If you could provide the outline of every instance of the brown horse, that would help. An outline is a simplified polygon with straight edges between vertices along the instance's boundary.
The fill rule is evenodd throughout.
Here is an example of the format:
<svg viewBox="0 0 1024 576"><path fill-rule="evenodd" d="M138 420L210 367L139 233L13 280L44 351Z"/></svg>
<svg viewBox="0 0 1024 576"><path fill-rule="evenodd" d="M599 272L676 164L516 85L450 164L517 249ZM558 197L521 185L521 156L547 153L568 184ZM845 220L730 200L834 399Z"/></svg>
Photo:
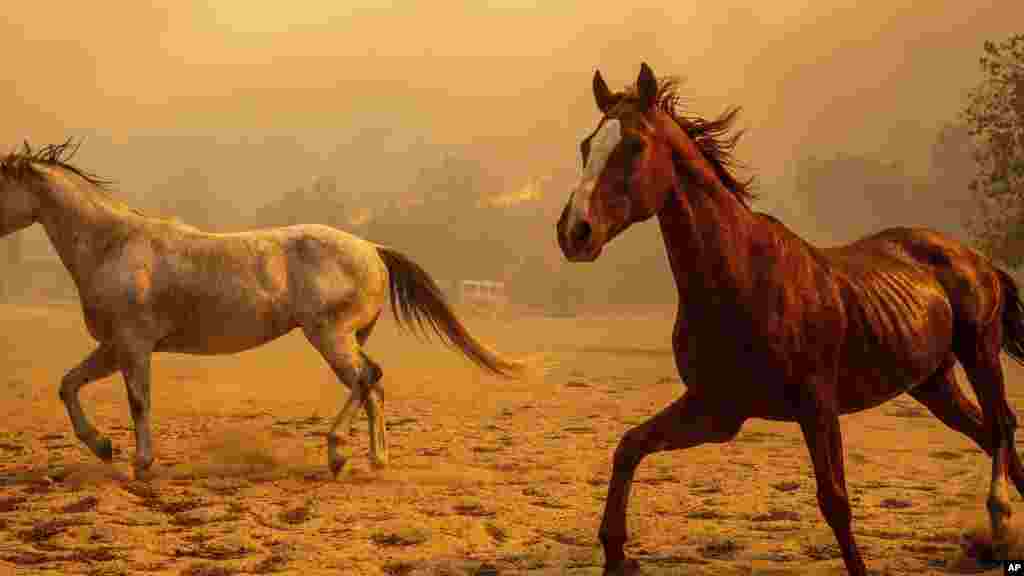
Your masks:
<svg viewBox="0 0 1024 576"><path fill-rule="evenodd" d="M594 133L581 143L583 173L557 224L558 241L568 261L593 262L608 242L632 224L657 216L680 297L672 342L678 370L687 388L683 396L649 420L625 433L614 453L612 475L599 537L605 550L605 574L635 573L639 566L624 555L627 503L634 472L646 454L732 440L748 417L799 422L816 475L819 507L837 539L849 574L867 573L852 533L839 416L875 407L907 391L945 424L971 438L992 457L992 479L987 503L995 542L1004 545L1010 511L1006 472L1024 495L1024 472L1014 446L1015 417L1006 398L999 351L1024 362L1024 312L1014 281L985 258L957 242L925 229L892 228L845 246L823 249L810 245L772 217L749 210L751 182L734 177L731 152L740 134L730 132L738 108L710 121L681 114L674 81L659 82L645 63L634 88L613 94L596 72L592 91L603 116ZM954 378L954 362L960 361L981 404L980 410L964 396Z"/></svg>

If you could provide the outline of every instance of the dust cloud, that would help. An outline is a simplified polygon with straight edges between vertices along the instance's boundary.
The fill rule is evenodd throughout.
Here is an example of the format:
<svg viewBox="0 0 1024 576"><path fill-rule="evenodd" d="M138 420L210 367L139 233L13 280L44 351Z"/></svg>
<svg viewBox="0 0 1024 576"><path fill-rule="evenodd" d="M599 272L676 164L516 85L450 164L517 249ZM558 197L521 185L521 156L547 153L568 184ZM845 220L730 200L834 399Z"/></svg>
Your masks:
<svg viewBox="0 0 1024 576"><path fill-rule="evenodd" d="M85 137L80 164L119 181L119 195L141 207L218 230L306 221L326 221L408 250L449 285L460 278L504 277L518 292L517 300L541 305L559 291L595 303L667 302L675 298L655 225L647 224L615 241L601 266L562 266L552 227L577 169L577 142L597 121L589 80L598 66L614 88L633 81L642 60L660 75L683 75L692 111L710 117L730 104L742 105L747 136L738 153L761 180L759 209L771 212L814 241L839 242L891 223L931 225L957 234L964 196L963 175L948 179L933 167L938 131L955 119L967 90L980 79L976 63L983 41L1009 36L1024 18L1024 8L1015 0L972 3L834 0L816 3L787 0L758 6L746 2L575 4L515 3L325 2L261 5L237 1L124 4L113 13L82 5L10 4L0 25L0 50L5 55L0 84L0 146L60 141L69 136ZM856 199L865 185L855 178L862 164L900 180L867 204ZM24 234L26 259L52 258L37 228ZM466 255L459 270L449 262L452 249ZM441 229L449 230L447 239L428 240ZM660 276L655 282L637 282L637 275ZM838 173L846 188L831 189ZM943 202L929 196L941 187Z"/></svg>

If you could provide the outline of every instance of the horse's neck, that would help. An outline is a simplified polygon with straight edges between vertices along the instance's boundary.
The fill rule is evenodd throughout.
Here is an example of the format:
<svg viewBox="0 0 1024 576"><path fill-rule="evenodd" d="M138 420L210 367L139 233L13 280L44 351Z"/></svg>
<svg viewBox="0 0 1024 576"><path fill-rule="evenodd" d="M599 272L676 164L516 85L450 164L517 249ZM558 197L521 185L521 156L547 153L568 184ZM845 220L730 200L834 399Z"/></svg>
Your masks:
<svg viewBox="0 0 1024 576"><path fill-rule="evenodd" d="M671 268L680 292L680 304L701 306L701 295L710 296L716 303L720 298L711 295L714 290L736 291L750 284L750 259L752 235L757 225L754 215L720 181L713 168L691 140L673 120L670 129L669 139L675 149L692 164L690 173L677 173L675 184L658 216ZM695 286L708 289L698 291Z"/></svg>
<svg viewBox="0 0 1024 576"><path fill-rule="evenodd" d="M746 280L742 276L749 267L745 265L749 257L749 234L752 221L749 213L742 212L742 206L733 206L702 191L690 191L690 201L681 200L682 191L674 191L669 197L658 218L673 274L681 293L689 287L693 278L706 287L737 287Z"/></svg>
<svg viewBox="0 0 1024 576"><path fill-rule="evenodd" d="M40 205L39 220L58 255L71 274L76 283L81 287L81 282L99 264L99 260L117 238L126 236L133 223L133 219L127 210L119 209L101 197L91 184L78 176L59 168L47 167L41 170L45 175L45 183L40 188Z"/></svg>

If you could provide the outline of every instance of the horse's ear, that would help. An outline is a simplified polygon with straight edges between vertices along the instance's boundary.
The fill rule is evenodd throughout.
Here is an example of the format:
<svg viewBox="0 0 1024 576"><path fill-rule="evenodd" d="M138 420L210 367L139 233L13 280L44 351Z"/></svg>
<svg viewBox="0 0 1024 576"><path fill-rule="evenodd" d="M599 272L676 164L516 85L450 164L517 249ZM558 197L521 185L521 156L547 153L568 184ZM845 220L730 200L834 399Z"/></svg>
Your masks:
<svg viewBox="0 0 1024 576"><path fill-rule="evenodd" d="M657 96L657 82L654 74L652 70L646 63L642 63L639 75L636 83L637 93L644 111L651 109L656 104Z"/></svg>
<svg viewBox="0 0 1024 576"><path fill-rule="evenodd" d="M600 111L605 114L611 109L615 102L615 97L609 89L598 69L596 70L592 82L594 95L596 104Z"/></svg>

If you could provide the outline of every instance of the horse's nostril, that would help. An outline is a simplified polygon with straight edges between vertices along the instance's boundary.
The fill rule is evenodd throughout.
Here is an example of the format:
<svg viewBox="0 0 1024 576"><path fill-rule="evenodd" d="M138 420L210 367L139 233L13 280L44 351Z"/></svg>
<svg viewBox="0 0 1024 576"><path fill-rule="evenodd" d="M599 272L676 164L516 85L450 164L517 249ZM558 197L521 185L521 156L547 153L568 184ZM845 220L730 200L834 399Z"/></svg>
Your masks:
<svg viewBox="0 0 1024 576"><path fill-rule="evenodd" d="M572 239L574 244L578 246L588 241L592 232L590 224L585 221L580 221L574 226L572 233Z"/></svg>

